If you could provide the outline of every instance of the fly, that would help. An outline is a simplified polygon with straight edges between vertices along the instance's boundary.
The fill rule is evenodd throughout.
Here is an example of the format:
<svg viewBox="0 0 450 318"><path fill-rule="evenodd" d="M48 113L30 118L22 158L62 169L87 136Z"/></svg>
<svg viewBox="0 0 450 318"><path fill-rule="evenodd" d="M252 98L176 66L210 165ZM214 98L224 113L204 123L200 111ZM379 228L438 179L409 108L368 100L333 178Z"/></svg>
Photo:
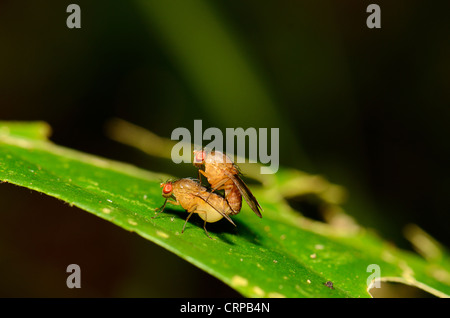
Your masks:
<svg viewBox="0 0 450 318"><path fill-rule="evenodd" d="M262 217L261 213L262 209L259 203L250 190L241 178L241 174L238 168L228 156L222 152L216 151L207 152L203 150L198 151L194 151L194 165L199 168L199 179L203 174L211 186L211 192L218 190L224 190L225 194L225 199L232 211L232 214L236 214L240 212L243 196L247 203L255 213L257 216ZM200 169L204 166L204 170Z"/></svg>
<svg viewBox="0 0 450 318"><path fill-rule="evenodd" d="M229 216L232 212L232 210L225 199L217 194L210 192L196 180L186 178L185 178L174 181L169 181L165 183L161 183L162 191L162 196L166 199L162 207L159 208L160 212L158 214L164 210L167 203L170 203L176 205L181 205L189 214L183 227L182 232L183 233L187 222L193 213L197 213L204 221L204 225L203 227L207 236L211 239L206 228L206 222L211 223L216 222L223 218L225 218L231 223L236 226Z"/></svg>

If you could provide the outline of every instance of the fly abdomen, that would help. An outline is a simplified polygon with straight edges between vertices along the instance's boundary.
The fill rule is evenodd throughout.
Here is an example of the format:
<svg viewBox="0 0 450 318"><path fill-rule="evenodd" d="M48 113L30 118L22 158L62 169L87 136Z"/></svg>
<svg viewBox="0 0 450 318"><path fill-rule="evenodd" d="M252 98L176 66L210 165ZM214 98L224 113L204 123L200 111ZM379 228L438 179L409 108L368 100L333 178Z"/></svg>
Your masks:
<svg viewBox="0 0 450 318"><path fill-rule="evenodd" d="M230 185L225 188L225 197L229 205L232 210L232 214L236 214L240 212L242 205L242 197L240 192L238 188L233 184L233 185Z"/></svg>

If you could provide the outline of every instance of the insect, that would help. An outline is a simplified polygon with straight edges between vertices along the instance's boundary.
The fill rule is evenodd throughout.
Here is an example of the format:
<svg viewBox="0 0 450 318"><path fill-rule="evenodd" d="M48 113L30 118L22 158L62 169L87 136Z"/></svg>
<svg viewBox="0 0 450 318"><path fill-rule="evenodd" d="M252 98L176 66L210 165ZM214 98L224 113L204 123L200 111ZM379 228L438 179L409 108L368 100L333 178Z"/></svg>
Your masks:
<svg viewBox="0 0 450 318"><path fill-rule="evenodd" d="M194 166L199 167L199 180L202 175L206 177L208 182L211 186L211 193L217 190L224 190L225 194L225 198L232 210L232 214L236 214L240 212L242 201L242 196L244 197L247 203L255 213L255 214L262 218L261 212L262 208L250 190L241 178L239 169L227 155L219 151L206 152L205 150L200 150L198 151L194 151ZM204 166L204 170L200 169Z"/></svg>
<svg viewBox="0 0 450 318"><path fill-rule="evenodd" d="M183 178L175 181L169 181L165 183L161 183L162 191L162 196L166 199L162 207L159 208L160 212L158 214L162 212L168 202L175 205L181 205L189 214L183 227L182 232L183 233L187 222L193 213L197 213L204 221L204 225L203 227L207 236L211 239L206 228L206 222L211 223L216 222L223 218L225 218L231 223L236 226L229 216L233 212L225 199L217 194L211 193L196 180L187 178Z"/></svg>
<svg viewBox="0 0 450 318"><path fill-rule="evenodd" d="M323 284L331 289L334 289L333 282L329 281L328 281L325 283Z"/></svg>

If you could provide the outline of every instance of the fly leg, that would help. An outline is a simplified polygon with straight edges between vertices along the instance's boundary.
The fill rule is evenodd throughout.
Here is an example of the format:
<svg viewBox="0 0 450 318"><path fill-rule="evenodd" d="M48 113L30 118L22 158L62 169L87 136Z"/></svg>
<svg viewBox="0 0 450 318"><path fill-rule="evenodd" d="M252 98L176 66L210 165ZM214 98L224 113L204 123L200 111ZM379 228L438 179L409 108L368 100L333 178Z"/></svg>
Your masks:
<svg viewBox="0 0 450 318"><path fill-rule="evenodd" d="M207 180L208 178L208 177L205 172L206 171L204 171L200 169L198 171L198 179L201 185L201 175L205 176Z"/></svg>
<svg viewBox="0 0 450 318"><path fill-rule="evenodd" d="M206 199L206 203L213 192L221 187L227 182L232 179L230 178L226 179L223 179L217 183L213 185L211 185L211 189L210 193ZM231 209L232 213L232 214L236 214L240 211L234 211L234 210L229 203L227 198L225 196L225 200L229 208ZM204 175L208 180L208 177L204 171L200 169L198 170L199 174L199 179L201 183L201 175Z"/></svg>
<svg viewBox="0 0 450 318"><path fill-rule="evenodd" d="M227 179L223 179L215 184L213 185L211 185L211 193L218 189L226 183L228 181L232 179L229 178Z"/></svg>
<svg viewBox="0 0 450 318"><path fill-rule="evenodd" d="M192 215L195 212L200 213L205 213L205 216L204 226L203 227L207 236L211 239L213 238L209 235L207 230L206 229L206 224L207 212L206 214L205 212L196 210L197 209L197 205L196 205L191 208L192 211L191 211L186 219L186 220L181 233L183 233L185 229L185 227L189 219Z"/></svg>
<svg viewBox="0 0 450 318"><path fill-rule="evenodd" d="M206 229L206 223L207 223L205 219L204 224L204 226L203 227L205 232L208 237L208 238L213 239L209 234L207 230Z"/></svg>
<svg viewBox="0 0 450 318"><path fill-rule="evenodd" d="M186 219L186 220L182 229L181 233L183 233L185 229L185 227L189 219L192 215L194 213L195 209L191 212L190 213Z"/></svg>
<svg viewBox="0 0 450 318"><path fill-rule="evenodd" d="M159 211L155 216L151 217L152 219L157 217L165 208L167 203L170 203L174 205L178 205L181 204L177 201L172 201L167 198L164 203L161 207L155 209L155 213L156 212L159 210Z"/></svg>
<svg viewBox="0 0 450 318"><path fill-rule="evenodd" d="M232 179L230 178L226 179L223 179L219 182L213 185L211 185L211 191L207 198L206 199L207 202L209 198L213 192L221 187L227 182ZM227 198L225 196L225 200L229 207L233 213L231 214L236 214L240 211L234 211L234 210L229 203Z"/></svg>
<svg viewBox="0 0 450 318"><path fill-rule="evenodd" d="M204 224L203 227L206 235L207 235L208 238L213 239L209 234L206 228L207 218L207 213L202 211L198 211L196 212L200 213L198 212L203 213L205 214Z"/></svg>
<svg viewBox="0 0 450 318"><path fill-rule="evenodd" d="M224 179L214 185L215 186L211 185L212 188L208 196L205 201L206 202L208 202L209 198L213 192L221 187L227 182L232 179L230 178L226 179ZM225 196L225 200L229 208L231 209L232 213L232 214L236 214L240 211L234 211L234 210L229 203L227 198ZM200 169L198 170L199 174L199 180L201 184L201 175L204 175L208 180L208 177L204 171Z"/></svg>
<svg viewBox="0 0 450 318"><path fill-rule="evenodd" d="M207 218L207 214L205 214L205 218L203 227L206 234L211 240L213 238L211 237L206 229Z"/></svg>

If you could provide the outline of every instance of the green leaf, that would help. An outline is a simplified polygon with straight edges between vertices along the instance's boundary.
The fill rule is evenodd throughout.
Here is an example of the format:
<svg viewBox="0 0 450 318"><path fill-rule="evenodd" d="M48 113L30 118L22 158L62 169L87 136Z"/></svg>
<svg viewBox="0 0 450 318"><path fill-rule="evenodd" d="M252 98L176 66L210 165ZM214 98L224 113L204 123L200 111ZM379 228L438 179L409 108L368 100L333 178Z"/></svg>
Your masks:
<svg viewBox="0 0 450 318"><path fill-rule="evenodd" d="M367 280L371 272L366 271L371 263L380 267L381 280L396 281L419 287L437 296L450 296L449 259L441 256L438 260L426 260L416 254L400 250L380 239L370 232L350 222L343 228L309 220L303 217L286 203L285 197L306 193L314 193L326 204L338 211L339 198L343 195L340 187L330 184L322 178L284 169L278 174L263 180L264 187L251 187L264 209L263 218L257 218L245 203L240 214L233 217L236 228L224 220L207 226L213 241L207 237L198 218L191 218L183 235L181 231L187 215L180 207L171 208L153 219L155 208L160 207L163 201L159 184L169 176L140 169L134 166L83 153L56 145L44 138L50 132L46 123L16 123L0 122L0 180L41 192L78 207L156 243L218 278L244 295L250 297L369 297ZM448 255L444 250L441 255Z"/></svg>

